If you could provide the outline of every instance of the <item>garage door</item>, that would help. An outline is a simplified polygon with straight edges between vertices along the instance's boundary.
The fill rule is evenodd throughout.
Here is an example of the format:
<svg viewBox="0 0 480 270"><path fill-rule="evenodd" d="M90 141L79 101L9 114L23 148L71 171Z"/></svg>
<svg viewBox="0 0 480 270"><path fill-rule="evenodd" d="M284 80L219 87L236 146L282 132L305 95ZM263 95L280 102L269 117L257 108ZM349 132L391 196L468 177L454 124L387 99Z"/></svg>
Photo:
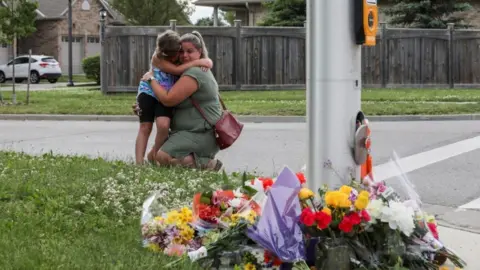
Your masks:
<svg viewBox="0 0 480 270"><path fill-rule="evenodd" d="M85 56L88 57L98 55L100 55L101 49L101 47L99 37L88 37L87 40L86 52Z"/></svg>
<svg viewBox="0 0 480 270"><path fill-rule="evenodd" d="M0 44L0 65L5 64L10 60L9 53L9 46L8 46L5 44Z"/></svg>
<svg viewBox="0 0 480 270"><path fill-rule="evenodd" d="M72 37L72 70L73 74L84 74L82 67L82 61L84 53L83 38L81 37ZM63 36L61 44L61 53L60 62L63 74L68 74L69 60L68 40L68 36Z"/></svg>

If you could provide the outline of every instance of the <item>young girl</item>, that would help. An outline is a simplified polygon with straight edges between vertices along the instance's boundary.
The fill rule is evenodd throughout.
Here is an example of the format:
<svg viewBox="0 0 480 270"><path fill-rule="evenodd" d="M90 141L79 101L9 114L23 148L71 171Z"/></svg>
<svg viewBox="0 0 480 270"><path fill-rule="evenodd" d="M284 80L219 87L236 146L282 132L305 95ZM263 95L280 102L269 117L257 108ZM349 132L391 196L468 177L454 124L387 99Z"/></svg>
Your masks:
<svg viewBox="0 0 480 270"><path fill-rule="evenodd" d="M167 138L169 131L171 117L173 116L173 108L167 107L160 103L154 93L149 83L150 82L140 81L137 96L138 112L140 124L135 146L136 164L143 164L147 145L153 126L154 121L156 124L157 132L154 145L146 158L152 163L155 159L155 155ZM178 62L178 54L181 48L180 43L180 36L175 32L171 30L167 30L157 37L157 47L152 59L152 71L154 75L150 80L155 80L167 90L171 88L182 73L191 67L197 66L199 67L212 68L213 64L210 59L202 59L181 65L173 64Z"/></svg>

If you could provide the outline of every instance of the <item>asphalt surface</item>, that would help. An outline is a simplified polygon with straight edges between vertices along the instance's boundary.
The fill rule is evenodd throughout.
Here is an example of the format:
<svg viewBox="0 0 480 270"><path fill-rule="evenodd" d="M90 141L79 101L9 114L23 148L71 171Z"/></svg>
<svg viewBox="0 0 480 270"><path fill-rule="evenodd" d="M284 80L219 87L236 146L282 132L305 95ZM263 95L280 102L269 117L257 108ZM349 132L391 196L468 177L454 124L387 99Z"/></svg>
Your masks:
<svg viewBox="0 0 480 270"><path fill-rule="evenodd" d="M38 84L30 84L30 91L45 91L54 90L62 88L66 88L68 87L66 82L59 82L52 84L45 80L43 80ZM0 91L12 91L13 88L11 83L9 82L7 83L0 83ZM27 83L17 83L19 84L15 84L15 87L16 91L26 91L28 86ZM91 85L93 83L74 83L75 86Z"/></svg>
<svg viewBox="0 0 480 270"><path fill-rule="evenodd" d="M7 150L22 151L33 154L39 154L51 151L55 153L99 156L109 159L117 159L133 161L134 145L138 124L134 122L68 121L0 121L0 149ZM467 152L418 169L408 173L409 179L415 184L427 211L437 215L443 225L463 228L471 231L480 232L480 207L466 210L457 208L480 197L480 149L475 146ZM228 171L248 170L270 175L278 173L285 164L295 171L305 166L307 149L306 140L306 123L246 123L244 132L238 142L228 150L222 151L219 155ZM380 165L388 161L394 151L402 158L439 148L480 135L480 121L430 121L400 122L372 122L372 132L374 165ZM389 183L396 186L394 179L387 179ZM150 143L154 142L152 133Z"/></svg>

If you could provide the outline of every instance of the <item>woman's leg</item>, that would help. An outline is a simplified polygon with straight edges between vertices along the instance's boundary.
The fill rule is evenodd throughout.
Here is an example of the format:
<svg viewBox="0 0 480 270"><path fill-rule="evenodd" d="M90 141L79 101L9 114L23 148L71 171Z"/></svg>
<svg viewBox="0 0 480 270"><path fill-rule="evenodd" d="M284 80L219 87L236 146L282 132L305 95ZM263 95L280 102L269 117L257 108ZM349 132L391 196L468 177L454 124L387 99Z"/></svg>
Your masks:
<svg viewBox="0 0 480 270"><path fill-rule="evenodd" d="M139 129L136 140L135 149L135 153L136 165L140 165L144 163L144 158L148 142L149 137L151 133L153 125L153 123L149 122L144 122L140 123Z"/></svg>

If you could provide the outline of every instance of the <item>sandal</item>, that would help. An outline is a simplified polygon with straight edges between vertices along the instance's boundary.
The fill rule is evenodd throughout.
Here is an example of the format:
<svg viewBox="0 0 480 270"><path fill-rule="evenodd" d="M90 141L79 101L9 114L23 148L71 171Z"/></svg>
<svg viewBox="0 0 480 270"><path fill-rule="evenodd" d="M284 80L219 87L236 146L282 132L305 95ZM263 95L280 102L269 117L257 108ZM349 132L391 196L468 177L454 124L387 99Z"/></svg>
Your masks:
<svg viewBox="0 0 480 270"><path fill-rule="evenodd" d="M223 164L220 160L216 159L216 163L213 169L213 171L217 172L221 170L223 166Z"/></svg>

